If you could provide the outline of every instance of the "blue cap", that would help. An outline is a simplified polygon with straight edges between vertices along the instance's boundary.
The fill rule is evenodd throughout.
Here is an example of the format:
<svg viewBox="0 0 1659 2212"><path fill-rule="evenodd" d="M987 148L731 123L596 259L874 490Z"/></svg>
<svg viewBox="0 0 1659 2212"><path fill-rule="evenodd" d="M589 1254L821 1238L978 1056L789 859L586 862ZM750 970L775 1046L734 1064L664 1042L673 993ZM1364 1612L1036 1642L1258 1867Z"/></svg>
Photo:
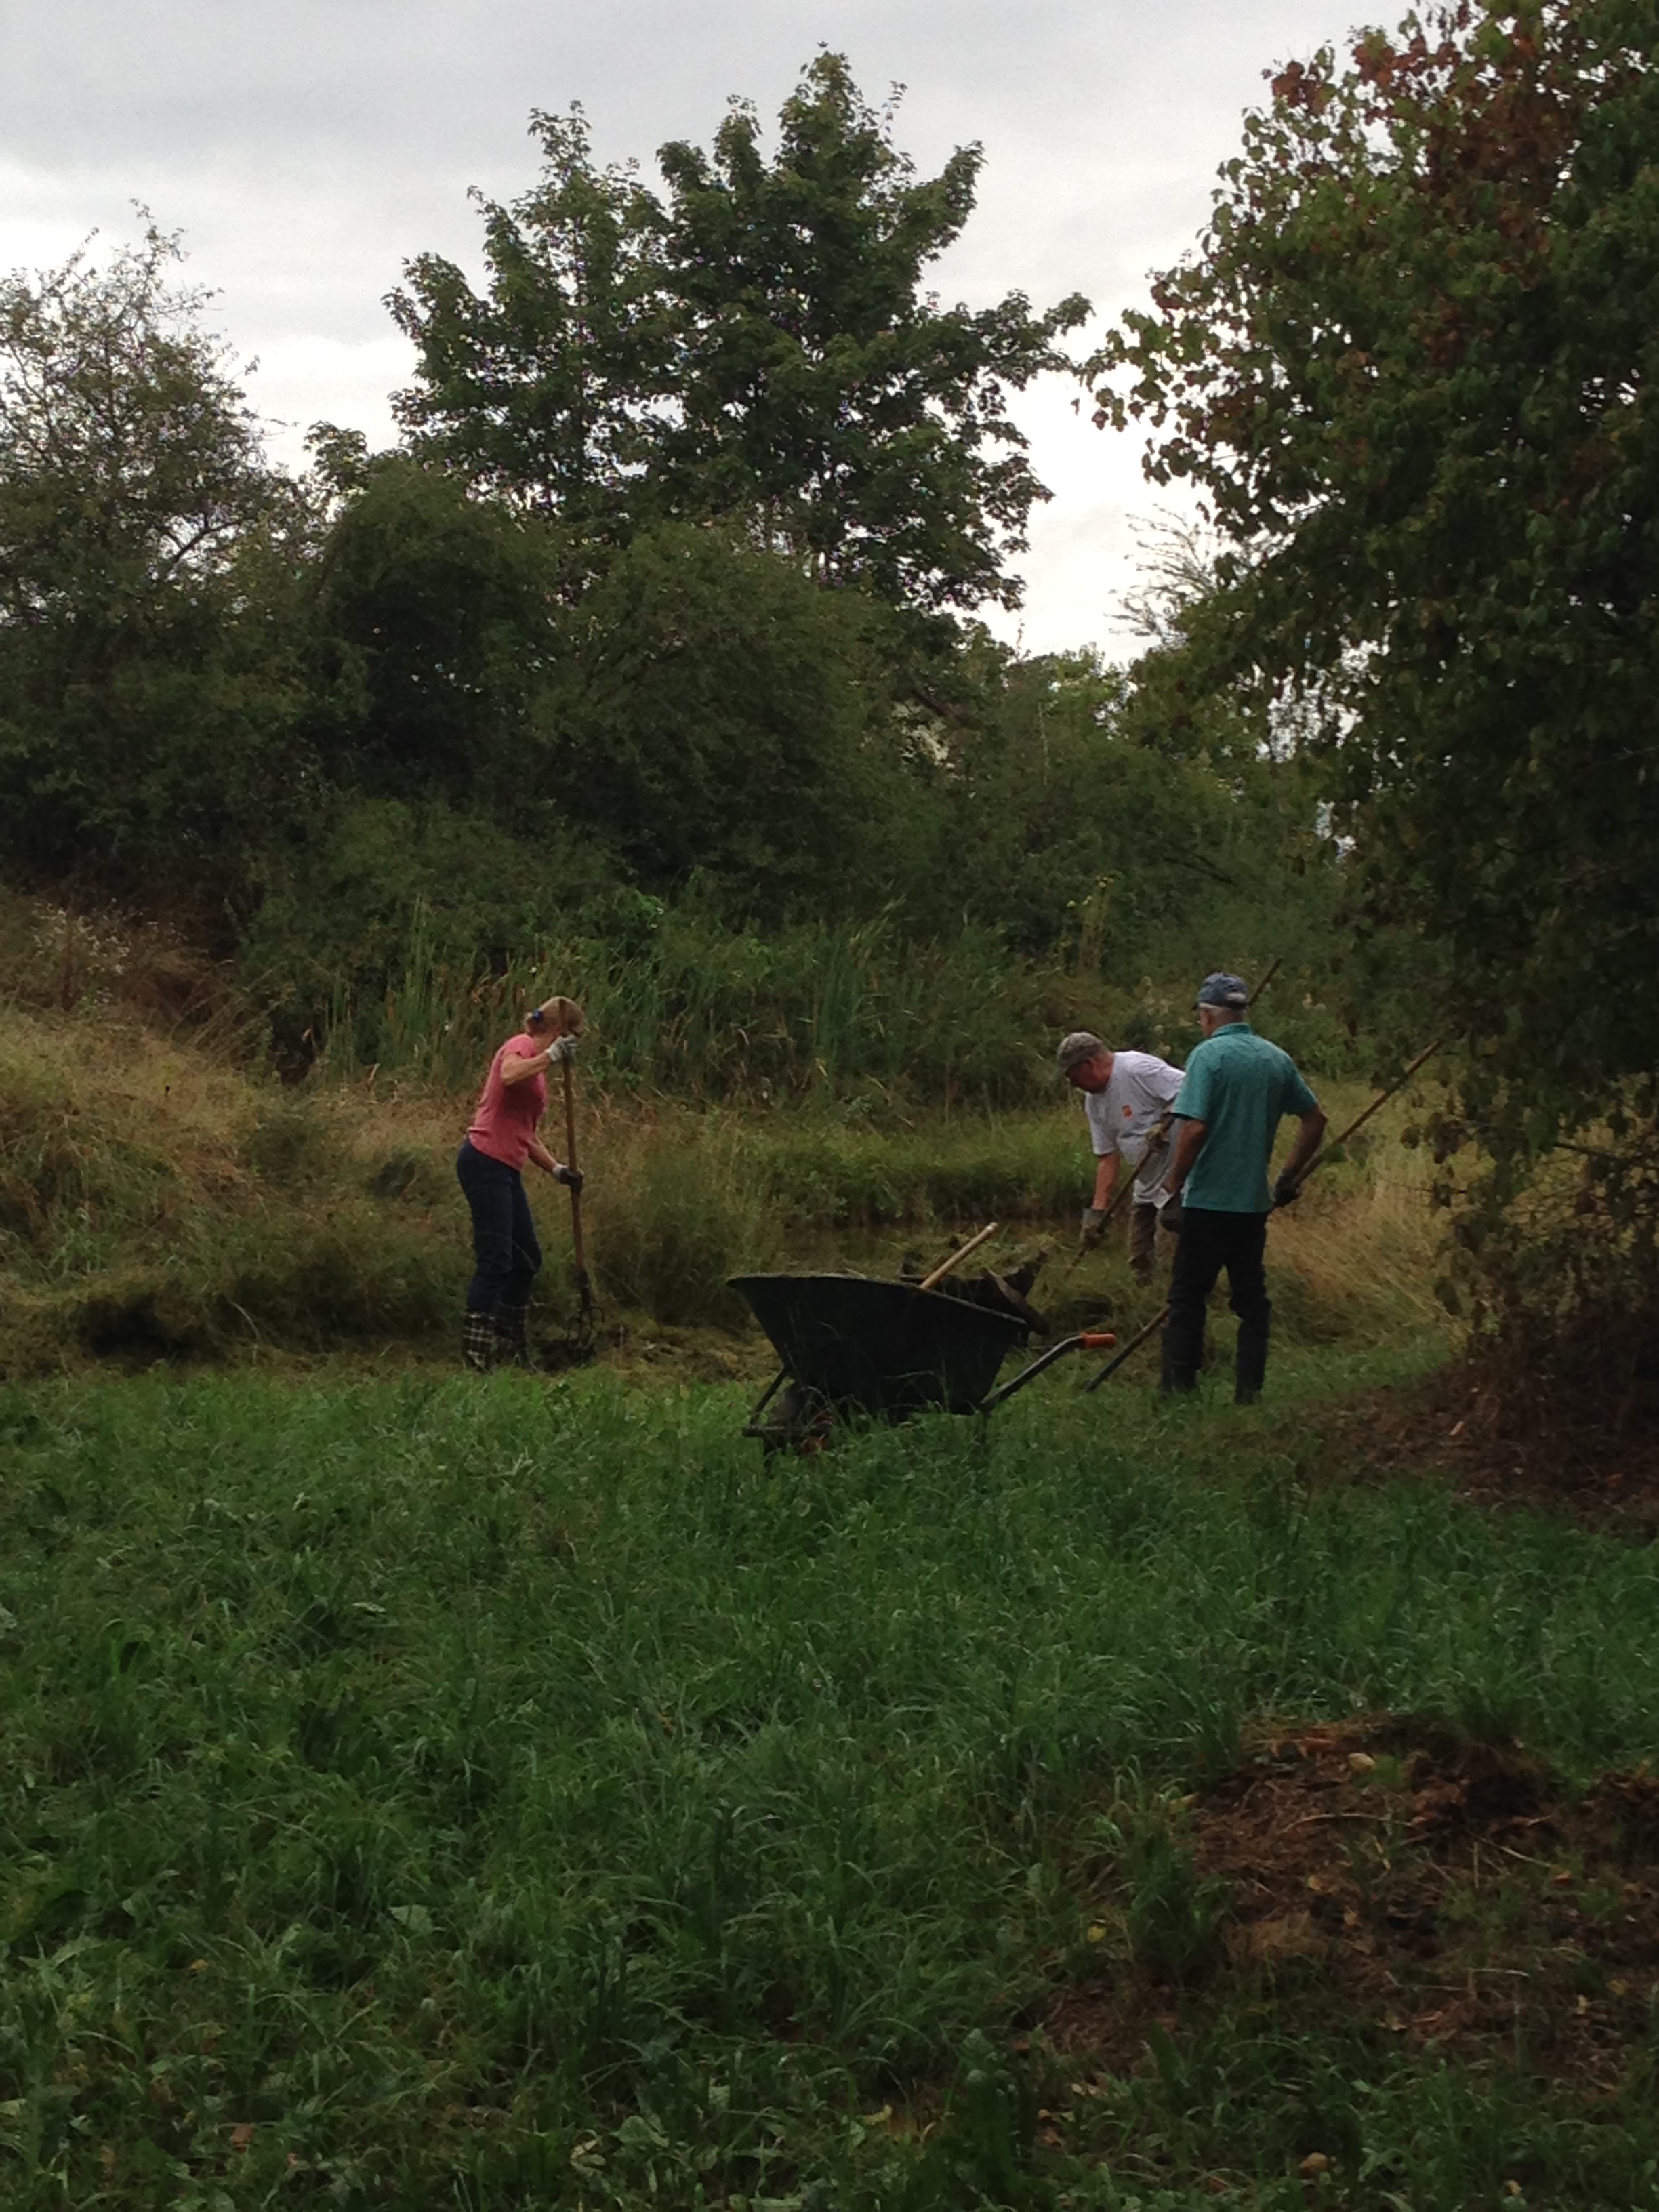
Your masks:
<svg viewBox="0 0 1659 2212"><path fill-rule="evenodd" d="M1249 990L1242 977L1221 970L1206 975L1198 991L1196 1005L1241 1012L1248 1006L1249 1000Z"/></svg>

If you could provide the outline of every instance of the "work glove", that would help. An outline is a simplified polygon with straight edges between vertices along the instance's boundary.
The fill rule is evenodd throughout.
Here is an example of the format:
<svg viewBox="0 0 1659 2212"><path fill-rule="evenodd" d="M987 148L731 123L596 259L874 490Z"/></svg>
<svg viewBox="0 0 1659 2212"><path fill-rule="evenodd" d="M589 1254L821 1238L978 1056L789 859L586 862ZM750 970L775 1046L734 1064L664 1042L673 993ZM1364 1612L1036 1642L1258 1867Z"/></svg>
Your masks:
<svg viewBox="0 0 1659 2212"><path fill-rule="evenodd" d="M551 1042L546 1048L548 1065L554 1066L574 1060L578 1040L574 1037L561 1036Z"/></svg>
<svg viewBox="0 0 1659 2212"><path fill-rule="evenodd" d="M1280 1173L1273 1186L1273 1194L1274 1209L1288 1206L1299 1196L1301 1187L1301 1177L1292 1175L1288 1169Z"/></svg>
<svg viewBox="0 0 1659 2212"><path fill-rule="evenodd" d="M1182 1204L1178 1194L1167 1200L1158 1212L1158 1225L1163 1231L1179 1236L1182 1226Z"/></svg>
<svg viewBox="0 0 1659 2212"><path fill-rule="evenodd" d="M571 1190L573 1194L580 1195L584 1184L584 1176L580 1170L562 1164L556 1166L553 1171L554 1179Z"/></svg>
<svg viewBox="0 0 1659 2212"><path fill-rule="evenodd" d="M1097 1248L1103 1234L1108 1217L1106 1210L1090 1206L1082 1212L1078 1252L1079 1258Z"/></svg>

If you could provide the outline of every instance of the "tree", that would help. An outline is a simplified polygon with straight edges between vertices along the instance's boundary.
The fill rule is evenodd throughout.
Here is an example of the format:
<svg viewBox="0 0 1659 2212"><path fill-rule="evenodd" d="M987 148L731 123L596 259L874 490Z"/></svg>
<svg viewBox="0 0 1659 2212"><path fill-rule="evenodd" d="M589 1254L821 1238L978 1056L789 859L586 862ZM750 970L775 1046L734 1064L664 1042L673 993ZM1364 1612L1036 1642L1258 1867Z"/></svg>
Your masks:
<svg viewBox="0 0 1659 2212"><path fill-rule="evenodd" d="M471 497L455 478L394 455L369 464L361 490L340 507L316 562L313 608L315 664L330 777L338 786L391 799L442 795L511 821L536 795L531 708L552 646L550 616L556 560L546 532L495 500Z"/></svg>
<svg viewBox="0 0 1659 2212"><path fill-rule="evenodd" d="M671 198L665 238L667 283L684 341L676 365L674 416L664 436L663 477L676 506L753 517L766 542L786 547L827 582L856 581L895 604L927 606L1018 604L1020 588L1002 564L1021 549L1030 507L1048 495L1031 470L1006 398L1043 371L1066 366L1055 340L1085 318L1089 303L1076 295L1037 317L1019 292L981 312L943 307L921 290L924 271L960 234L972 211L982 153L977 145L956 150L937 177L922 180L890 142L891 111L878 115L860 96L842 56L819 54L781 112L778 149L768 162L755 110L734 105L716 135L712 155L678 142L660 153Z"/></svg>
<svg viewBox="0 0 1659 2212"><path fill-rule="evenodd" d="M297 674L289 646L248 604L256 575L281 594L282 543L302 521L291 490L264 465L258 426L229 372L224 347L199 327L204 294L168 288L178 242L149 227L142 242L97 266L85 248L36 280L18 273L0 283L0 764L8 804L0 813L0 842L19 866L63 874L90 864L110 883L167 878L174 886L219 884L251 826L269 814L276 760L264 741L293 709ZM293 791L295 762L288 751L281 781Z"/></svg>
<svg viewBox="0 0 1659 2212"><path fill-rule="evenodd" d="M1324 758L1370 882L1371 915L1425 929L1443 946L1448 1014L1479 1048L1468 1093L1501 1144L1522 1150L1604 1110L1622 1084L1645 1084L1659 1060L1659 902L1651 858L1659 816L1654 700L1659 684L1659 422L1654 406L1655 301L1659 298L1659 85L1656 0L1468 0L1442 11L1281 70L1223 177L1198 253L1155 283L1152 313L1128 316L1099 358L1102 420L1147 419L1156 433L1150 472L1196 481L1226 539L1208 636L1226 631L1235 676L1297 687L1322 701Z"/></svg>
<svg viewBox="0 0 1659 2212"><path fill-rule="evenodd" d="M541 182L509 207L474 194L483 213L489 294L477 296L454 263L426 254L406 265L406 286L388 298L393 318L418 349L418 381L393 402L417 453L441 459L477 488L499 493L544 515L556 515L572 538L617 542L636 520L641 476L662 430L673 341L662 285L659 207L628 167L596 168L582 110L574 106L566 118L533 111L530 128L545 158Z"/></svg>
<svg viewBox="0 0 1659 2212"><path fill-rule="evenodd" d="M1007 394L1065 362L1056 341L1088 313L1079 296L1037 316L1018 292L988 310L945 309L921 289L925 270L960 233L972 210L981 150L960 149L937 178L920 180L835 54L813 62L782 111L777 152L768 161L753 109L734 104L708 154L678 141L662 149L665 202L625 170L594 168L583 118L532 119L548 160L542 185L508 209L484 203L489 295L476 296L453 264L428 256L411 264L392 311L419 350L419 379L398 403L412 435L471 478L615 541L652 519L726 520L830 584L859 584L895 604L927 610L1018 600L1003 562L1023 546L1030 506L1044 496L1006 406Z"/></svg>
<svg viewBox="0 0 1659 2212"><path fill-rule="evenodd" d="M859 592L823 593L792 565L708 526L669 522L638 533L562 624L561 653L542 705L548 786L560 812L622 859L632 879L655 892L678 892L696 875L738 920L845 903L854 885L870 896L869 866L901 776L891 747L879 743L888 708L880 626L893 618Z"/></svg>

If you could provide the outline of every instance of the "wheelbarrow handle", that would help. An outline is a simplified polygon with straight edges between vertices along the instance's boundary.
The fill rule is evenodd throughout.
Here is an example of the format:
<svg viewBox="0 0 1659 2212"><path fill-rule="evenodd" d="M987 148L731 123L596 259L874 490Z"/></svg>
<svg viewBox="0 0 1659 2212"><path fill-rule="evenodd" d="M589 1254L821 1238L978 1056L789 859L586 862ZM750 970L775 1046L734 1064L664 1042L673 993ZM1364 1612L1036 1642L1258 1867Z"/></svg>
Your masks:
<svg viewBox="0 0 1659 2212"><path fill-rule="evenodd" d="M978 1409L987 1414L997 1408L1049 1366L1073 1351L1109 1349L1118 1341L1114 1333L1085 1332L1063 1339L1040 1355L1023 1370L992 1393Z"/></svg>
<svg viewBox="0 0 1659 2212"><path fill-rule="evenodd" d="M1085 1394L1096 1390L1133 1355L1135 1351L1164 1324L1170 1313L1167 1304L1153 1319L1146 1325L1115 1357L1084 1386Z"/></svg>

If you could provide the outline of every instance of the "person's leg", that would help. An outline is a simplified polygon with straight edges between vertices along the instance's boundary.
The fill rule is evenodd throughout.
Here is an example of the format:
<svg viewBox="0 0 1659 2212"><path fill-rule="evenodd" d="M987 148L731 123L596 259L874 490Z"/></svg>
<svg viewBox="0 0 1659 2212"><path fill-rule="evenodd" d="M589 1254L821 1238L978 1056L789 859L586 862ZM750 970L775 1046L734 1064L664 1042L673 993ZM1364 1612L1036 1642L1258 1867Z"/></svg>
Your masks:
<svg viewBox="0 0 1659 2212"><path fill-rule="evenodd" d="M1220 1270L1224 1251L1225 1223L1229 1218L1188 1207L1183 1212L1182 1232L1177 1239L1170 1291L1168 1318L1162 1338L1162 1388L1166 1395L1192 1391L1202 1358L1206 1309Z"/></svg>
<svg viewBox="0 0 1659 2212"><path fill-rule="evenodd" d="M462 1347L464 1364L477 1371L486 1371L494 1364L496 1340L494 1316L495 1306L513 1273L514 1237L513 1172L503 1164L464 1145L457 1158L456 1173L471 1215L475 1270L466 1294Z"/></svg>
<svg viewBox="0 0 1659 2212"><path fill-rule="evenodd" d="M543 1262L521 1173L512 1174L511 1266L495 1309L496 1328L502 1357L511 1364L528 1366L527 1316L534 1279Z"/></svg>
<svg viewBox="0 0 1659 2212"><path fill-rule="evenodd" d="M1129 1264L1132 1275L1138 1283L1151 1284L1155 1270L1155 1243L1159 1210L1153 1205L1135 1200L1131 1205L1129 1242Z"/></svg>
<svg viewBox="0 0 1659 2212"><path fill-rule="evenodd" d="M1237 1224L1230 1240L1227 1258L1230 1304L1239 1322L1236 1355L1236 1403L1255 1403L1263 1386L1268 1347L1272 1309L1266 1285L1264 1262L1267 1214L1235 1217Z"/></svg>

